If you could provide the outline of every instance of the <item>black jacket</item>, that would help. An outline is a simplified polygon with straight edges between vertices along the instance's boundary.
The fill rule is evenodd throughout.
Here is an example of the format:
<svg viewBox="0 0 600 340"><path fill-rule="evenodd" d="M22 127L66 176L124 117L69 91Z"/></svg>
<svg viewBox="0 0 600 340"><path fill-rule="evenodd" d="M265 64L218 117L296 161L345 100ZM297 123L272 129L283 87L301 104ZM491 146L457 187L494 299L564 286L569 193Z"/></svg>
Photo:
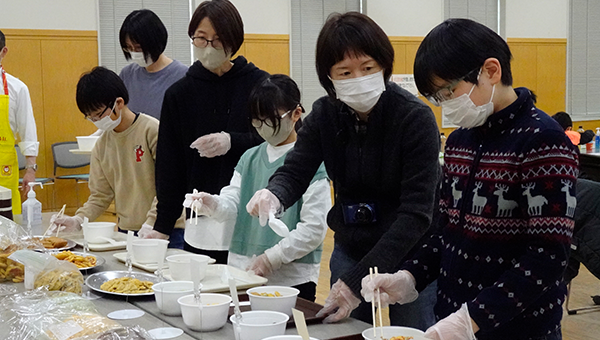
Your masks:
<svg viewBox="0 0 600 340"><path fill-rule="evenodd" d="M440 172L438 157L440 141L436 122L432 111L421 101L394 83L388 83L384 92L371 113L367 123L362 127L348 107L339 101L324 97L315 102L312 111L303 122L295 147L288 154L284 164L271 178L267 188L279 198L284 207L288 207L300 198L308 186L319 165L324 162L328 175L333 181L335 193L335 204L328 214L328 225L335 233L335 244L360 263L340 278L360 297L361 278L369 273L369 267L378 266L380 272L393 272L429 228L434 205L434 197ZM344 223L343 207L357 203L370 203L374 207L377 221L366 224Z"/></svg>
<svg viewBox="0 0 600 340"><path fill-rule="evenodd" d="M248 96L253 87L268 74L247 61L242 55L233 60L234 65L229 71L220 77L204 68L198 60L189 69L185 77L175 83L166 91L162 109L156 160L157 215L154 230L171 235L176 219L181 215L183 202L186 193L190 193L194 189L218 195L221 188L228 185L239 158L246 150L261 143L262 139L251 126L249 115ZM190 148L190 144L203 135L227 131L231 137L231 148L225 155L212 158L200 157L196 149Z"/></svg>

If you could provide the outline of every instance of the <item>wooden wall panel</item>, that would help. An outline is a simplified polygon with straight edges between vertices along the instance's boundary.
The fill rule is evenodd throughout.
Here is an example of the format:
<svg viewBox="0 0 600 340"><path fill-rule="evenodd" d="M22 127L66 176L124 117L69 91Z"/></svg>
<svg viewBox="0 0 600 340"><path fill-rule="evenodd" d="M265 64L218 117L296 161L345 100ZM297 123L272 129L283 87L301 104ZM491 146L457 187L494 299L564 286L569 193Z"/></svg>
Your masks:
<svg viewBox="0 0 600 340"><path fill-rule="evenodd" d="M244 42L238 53L244 56L248 61L253 63L259 68L272 74L280 73L290 75L289 39L289 35L261 34L246 34Z"/></svg>
<svg viewBox="0 0 600 340"><path fill-rule="evenodd" d="M84 120L75 103L75 94L76 84L81 74L98 64L97 35L96 31L38 30L26 30L4 29L10 54L3 63L8 71L25 82L30 90L40 145L40 150L37 160L39 169L36 175L40 177L53 177L53 163L51 144L60 141L75 141L75 136L90 134L96 130L94 126ZM36 189L38 199L42 202L44 210L55 210L66 203L74 213L77 206L75 181L62 181L58 184L46 186L43 190ZM79 202L85 202L89 192L85 184L79 186ZM88 168L75 171L65 172L59 174L88 172Z"/></svg>

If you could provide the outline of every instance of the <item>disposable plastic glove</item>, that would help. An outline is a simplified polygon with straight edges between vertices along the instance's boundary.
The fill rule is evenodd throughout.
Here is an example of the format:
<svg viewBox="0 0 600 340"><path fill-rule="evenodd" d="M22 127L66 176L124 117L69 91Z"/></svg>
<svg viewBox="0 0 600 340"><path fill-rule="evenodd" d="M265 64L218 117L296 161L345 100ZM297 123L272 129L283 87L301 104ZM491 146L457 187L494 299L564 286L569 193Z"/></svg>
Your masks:
<svg viewBox="0 0 600 340"><path fill-rule="evenodd" d="M195 140L189 147L197 149L201 157L205 157L210 158L226 154L230 150L231 146L231 138L229 134L224 132L214 133L202 136Z"/></svg>
<svg viewBox="0 0 600 340"><path fill-rule="evenodd" d="M205 192L198 192L198 193L185 194L185 200L183 203L183 207L190 208L196 212L200 215L212 216L218 207L219 203L217 195L212 195Z"/></svg>
<svg viewBox="0 0 600 340"><path fill-rule="evenodd" d="M142 239L169 239L169 236L160 232L153 230L153 226L147 225L149 224L144 223L138 232L138 237Z"/></svg>
<svg viewBox="0 0 600 340"><path fill-rule="evenodd" d="M472 321L470 317L466 303L465 302L459 310L451 314L447 317L441 320L425 331L425 338L436 340L475 340L475 339Z"/></svg>
<svg viewBox="0 0 600 340"><path fill-rule="evenodd" d="M261 189L255 193L248 203L246 207L248 213L252 216L258 216L260 225L265 226L268 220L269 216L269 212L275 213L280 210L281 205L279 199L272 193L266 189Z"/></svg>
<svg viewBox="0 0 600 340"><path fill-rule="evenodd" d="M53 214L50 220L51 224L49 232L53 232L57 230L67 232L75 232L81 230L81 226L83 222L82 218L78 216L74 216L72 217L64 215L60 217L57 217L57 214Z"/></svg>
<svg viewBox="0 0 600 340"><path fill-rule="evenodd" d="M360 299L356 297L349 287L339 278L336 283L331 288L330 293L326 300L323 308L317 313L316 317L321 317L325 315L329 315L322 321L325 323L334 323L342 320L348 317L353 310L358 307L361 301Z"/></svg>
<svg viewBox="0 0 600 340"><path fill-rule="evenodd" d="M273 272L273 268L267 256L263 253L257 257L254 255L252 260L250 264L246 270L254 272L254 274L264 277L268 276Z"/></svg>
<svg viewBox="0 0 600 340"><path fill-rule="evenodd" d="M371 279L369 275L365 276L362 280L361 285L362 285L361 294L368 303L374 300L374 292L378 287L380 291L380 298L383 309L384 308L391 304L399 303L400 304L410 303L417 299L419 294L415 288L415 281L412 275L407 270L402 270L392 274L379 274Z"/></svg>

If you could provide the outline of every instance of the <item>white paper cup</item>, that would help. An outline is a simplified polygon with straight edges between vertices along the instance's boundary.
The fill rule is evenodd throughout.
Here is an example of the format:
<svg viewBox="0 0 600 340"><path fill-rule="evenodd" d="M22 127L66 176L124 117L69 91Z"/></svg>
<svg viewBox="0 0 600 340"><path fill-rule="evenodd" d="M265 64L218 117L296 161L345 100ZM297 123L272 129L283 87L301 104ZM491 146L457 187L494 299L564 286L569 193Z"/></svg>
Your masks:
<svg viewBox="0 0 600 340"><path fill-rule="evenodd" d="M101 244L110 242L105 239L101 237L112 238L115 231L115 223L111 222L88 222L88 225L84 233L84 237L87 241L89 243Z"/></svg>
<svg viewBox="0 0 600 340"><path fill-rule="evenodd" d="M158 256L165 253L169 242L168 240L156 239L137 239L132 242L133 261L141 264L158 263Z"/></svg>
<svg viewBox="0 0 600 340"><path fill-rule="evenodd" d="M270 311L250 311L246 312L242 312L242 321L239 325L239 333L236 331L237 321L235 314L230 316L230 320L233 325L236 340L261 340L271 336L284 335L286 326L289 319L288 315L280 312Z"/></svg>
<svg viewBox="0 0 600 340"><path fill-rule="evenodd" d="M152 288L154 292L157 305L161 313L170 316L181 316L181 309L177 299L186 295L193 294L193 282L189 281L169 281L160 283L154 284Z"/></svg>
<svg viewBox="0 0 600 340"><path fill-rule="evenodd" d="M293 287L279 286L259 286L247 290L246 292L250 301L252 310L266 310L282 312L290 316L292 315L292 308L295 307L299 290ZM276 291L283 296L277 297L258 296L252 293L267 293L274 294Z"/></svg>
<svg viewBox="0 0 600 340"><path fill-rule="evenodd" d="M189 329L196 331L214 331L219 329L224 326L226 322L230 304L232 300L230 296L222 294L201 293L202 310L202 314L200 314L199 306L196 302L193 294L184 296L178 299L178 303L180 306L184 323Z"/></svg>
<svg viewBox="0 0 600 340"><path fill-rule="evenodd" d="M194 258L198 259L201 263L200 270L200 281L205 277L208 264L210 257L204 255L196 254L177 254L175 255L171 255L166 258L169 267L171 278L176 281L191 281L191 272L190 259Z"/></svg>

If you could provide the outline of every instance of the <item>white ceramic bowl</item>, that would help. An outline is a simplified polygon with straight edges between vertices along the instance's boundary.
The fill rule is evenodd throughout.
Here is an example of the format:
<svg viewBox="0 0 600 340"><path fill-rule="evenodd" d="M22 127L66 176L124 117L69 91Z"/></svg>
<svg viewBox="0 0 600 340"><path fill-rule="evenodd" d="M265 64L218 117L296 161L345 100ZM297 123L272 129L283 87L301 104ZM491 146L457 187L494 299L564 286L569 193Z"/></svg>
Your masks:
<svg viewBox="0 0 600 340"><path fill-rule="evenodd" d="M413 337L413 340L427 340L424 336L424 332L418 329L408 327L392 326L384 326L381 328L383 331L383 337L388 339L397 336ZM377 331L377 335L378 336L374 337L373 328L366 329L362 333L363 338L366 340L381 340L380 332L378 327Z"/></svg>
<svg viewBox="0 0 600 340"><path fill-rule="evenodd" d="M210 257L204 255L196 254L177 254L175 255L171 255L166 258L169 268L172 279L176 281L187 281L191 280L191 272L190 259L193 258L197 259L201 262L200 269L200 281L205 277L207 267Z"/></svg>
<svg viewBox="0 0 600 340"><path fill-rule="evenodd" d="M79 150L84 151L91 151L93 148L99 137L100 136L78 136L76 137L77 141Z"/></svg>
<svg viewBox="0 0 600 340"><path fill-rule="evenodd" d="M169 241L160 239L139 239L132 241L132 245L133 261L142 264L154 263L158 263L158 258L161 254L165 254Z"/></svg>
<svg viewBox="0 0 600 340"><path fill-rule="evenodd" d="M155 299L160 312L163 314L171 316L181 316L181 309L177 299L186 295L193 294L193 281L168 281L165 282L154 284L152 288L155 294Z"/></svg>
<svg viewBox="0 0 600 340"><path fill-rule="evenodd" d="M293 287L279 286L261 286L248 289L246 292L249 297L252 310L266 310L282 312L289 316L293 315L291 309L295 307L298 294L299 294L299 290ZM276 291L283 296L277 297L258 296L252 293L267 293L274 294Z"/></svg>
<svg viewBox="0 0 600 340"><path fill-rule="evenodd" d="M184 296L178 299L178 303L180 306L183 319L185 325L192 330L197 331L214 331L219 329L226 324L230 304L232 300L230 296L222 294L201 293L202 311L202 315L200 315L200 310L198 305L195 301L193 294Z"/></svg>
<svg viewBox="0 0 600 340"><path fill-rule="evenodd" d="M233 325L236 340L261 340L268 337L280 335L284 335L287 322L289 320L289 316L283 313L274 311L249 311L247 312L242 312L242 321L239 325L239 332L235 330L238 326L235 314L230 316L230 320Z"/></svg>
<svg viewBox="0 0 600 340"><path fill-rule="evenodd" d="M115 231L115 223L111 222L88 222L88 226L86 231L84 231L84 236L86 240L90 243L96 243L101 244L110 242L100 237L112 238Z"/></svg>
<svg viewBox="0 0 600 340"><path fill-rule="evenodd" d="M302 337L299 335L282 335L280 336L274 336L263 339L264 340L302 340ZM310 340L319 340L319 339L311 337L310 336Z"/></svg>

